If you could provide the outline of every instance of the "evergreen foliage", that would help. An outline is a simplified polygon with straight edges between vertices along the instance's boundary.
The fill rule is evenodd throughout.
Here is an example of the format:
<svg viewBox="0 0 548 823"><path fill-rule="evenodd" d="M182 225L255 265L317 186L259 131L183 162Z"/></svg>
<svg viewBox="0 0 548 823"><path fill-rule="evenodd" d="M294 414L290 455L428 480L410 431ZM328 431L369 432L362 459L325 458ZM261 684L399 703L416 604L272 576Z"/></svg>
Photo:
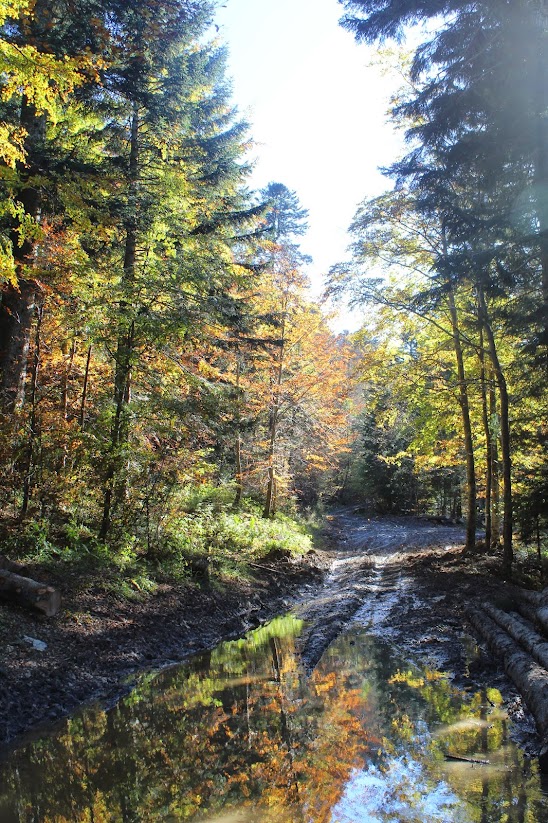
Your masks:
<svg viewBox="0 0 548 823"><path fill-rule="evenodd" d="M79 0L75 2L7 0L0 5L0 139L0 399L3 415L0 430L0 502L3 533L13 552L27 555L43 544L73 564L78 553L120 569L185 568L189 534L196 553L209 553L215 539L204 508L188 513L188 499L201 489L223 498L222 514L229 534L239 516L228 511L236 496L242 508L240 532L248 530L249 546L279 532L281 543L291 543L292 527L253 526L246 494L263 503L268 482L265 462L272 410L271 377L277 368L282 322L291 341L303 338L302 370L311 381L323 368L335 341L319 311L301 289L288 315L279 305L274 246L304 232L306 215L295 194L279 183L258 194L247 189L249 131L231 102L223 48L209 38L215 5L207 0ZM281 419L291 418L278 484L275 509L291 509L310 468L309 499L323 495L336 471L342 416L333 430L325 424L332 408L340 418L345 365L339 357L330 397L321 406L301 382L285 394ZM293 277L305 258L292 246ZM245 551L241 533L231 556ZM299 355L295 351L290 367L296 375Z"/></svg>
<svg viewBox="0 0 548 823"><path fill-rule="evenodd" d="M351 291L355 302L371 301L430 324L431 332L452 338L457 368L456 381L462 414L462 436L467 468L468 547L475 544L475 509L485 509L486 543L498 543L499 500L498 483L502 481L503 567L508 573L512 564L513 498L517 487L522 518L528 494L533 507L541 488L546 432L542 426L527 440L532 458L526 470L519 431L528 428L529 411L546 407L548 276L546 205L548 189L548 121L546 97L548 19L544 3L452 2L395 2L384 0L342 0L347 12L341 23L359 39L370 43L389 38L402 39L408 25L431 20L411 63L408 87L394 103L393 118L407 129L409 153L386 171L396 179L396 192L363 205L354 222L354 264L333 269L331 291ZM390 270L408 273L404 287L373 280L362 266L381 262ZM416 353L419 361L429 356L424 341ZM478 479L486 497L475 502Z"/></svg>

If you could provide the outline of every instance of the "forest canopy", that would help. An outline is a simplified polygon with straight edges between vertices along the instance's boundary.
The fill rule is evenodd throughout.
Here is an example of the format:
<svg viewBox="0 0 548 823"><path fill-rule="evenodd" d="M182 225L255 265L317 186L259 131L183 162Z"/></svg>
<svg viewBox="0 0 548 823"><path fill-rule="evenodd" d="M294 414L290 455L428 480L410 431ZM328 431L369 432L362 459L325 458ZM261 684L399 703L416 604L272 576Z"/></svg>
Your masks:
<svg viewBox="0 0 548 823"><path fill-rule="evenodd" d="M250 133L231 100L224 51L212 34L215 5L207 0L55 1L6 0L1 6L0 197L0 402L2 406L0 492L4 537L15 553L42 543L72 556L89 551L158 564L211 549L206 513L212 508L247 512L247 526L260 511L266 519L301 502L311 505L335 486L339 456L347 451L348 359L344 340L331 332L325 315L308 295L303 256L295 240L306 228L306 213L296 193L276 181L257 193L248 188ZM263 538L267 549L271 538L265 524ZM229 527L239 528L235 513Z"/></svg>
<svg viewBox="0 0 548 823"><path fill-rule="evenodd" d="M237 556L242 544L236 532L263 518L261 543L267 551L274 533L267 524L286 513L336 500L365 502L372 510L467 519L467 549L476 545L481 526L487 550L502 544L504 568L511 569L516 523L527 540L547 527L546 374L548 363L548 16L543 2L343 0L342 25L366 44L402 39L411 24L428 22L415 53L398 57L402 86L392 102L391 117L406 132L407 152L384 172L391 181L383 195L362 201L351 227L350 257L332 268L326 292L364 308L364 327L354 336L334 334L321 301L310 298L300 240L309 214L296 193L277 180L258 192L250 189L250 132L231 99L224 49L215 37L215 3L204 0L0 0L0 79L0 510L6 551L117 558L117 564L157 564L170 569L219 543ZM216 537L210 512L222 510L227 533Z"/></svg>

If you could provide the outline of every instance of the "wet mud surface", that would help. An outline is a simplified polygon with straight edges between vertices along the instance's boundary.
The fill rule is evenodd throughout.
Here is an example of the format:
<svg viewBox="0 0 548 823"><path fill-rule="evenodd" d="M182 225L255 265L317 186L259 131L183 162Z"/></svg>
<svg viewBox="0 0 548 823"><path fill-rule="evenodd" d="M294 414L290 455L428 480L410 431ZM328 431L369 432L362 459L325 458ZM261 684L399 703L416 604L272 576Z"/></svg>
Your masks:
<svg viewBox="0 0 548 823"><path fill-rule="evenodd" d="M447 673L461 688L496 687L502 691L513 714L518 742L533 754L537 743L532 720L497 663L485 651L477 648L465 609L501 592L502 580L496 575L500 559L491 557L472 559L461 556L465 530L460 526L442 525L411 517L373 518L349 509L336 511L329 518L321 549L300 561L283 560L259 571L253 583L213 586L161 587L155 596L141 602L119 601L101 591L67 592L60 615L50 620L7 605L0 612L0 635L3 653L0 665L0 754L5 753L27 732L37 733L51 723L74 712L81 705L96 698L110 705L130 690L138 673L185 660L196 652L212 648L221 640L237 636L294 606L308 625L300 641L300 655L305 670L311 673L332 641L353 622L389 642L404 659ZM24 637L42 641L48 648L35 649Z"/></svg>
<svg viewBox="0 0 548 823"><path fill-rule="evenodd" d="M533 719L499 663L477 639L466 615L467 609L491 599L495 600L505 593L512 597L513 586L504 583L499 575L500 558L489 556L463 557L464 527L457 525L441 525L413 517L368 518L358 512L340 510L330 520L331 544L331 566L323 587L316 597L299 608L298 612L309 624L301 640L301 653L304 666L310 673L336 636L352 624L363 627L376 636L387 641L402 658L414 664L447 674L454 684L469 692L490 687L501 691L513 722L513 738L528 754L537 755L540 744Z"/></svg>
<svg viewBox="0 0 548 823"><path fill-rule="evenodd" d="M76 592L66 586L66 581L47 580L63 589L63 607L56 617L50 619L3 602L0 608L0 756L5 756L27 734L39 734L55 722L72 714L83 704L97 699L110 706L130 691L140 673L183 661L195 653L213 648L222 640L236 637L287 610L319 585L324 573L323 560L315 554L305 560L281 561L258 570L252 582L209 585L161 586L155 595L141 601L122 600L95 588ZM38 640L38 649L30 643Z"/></svg>

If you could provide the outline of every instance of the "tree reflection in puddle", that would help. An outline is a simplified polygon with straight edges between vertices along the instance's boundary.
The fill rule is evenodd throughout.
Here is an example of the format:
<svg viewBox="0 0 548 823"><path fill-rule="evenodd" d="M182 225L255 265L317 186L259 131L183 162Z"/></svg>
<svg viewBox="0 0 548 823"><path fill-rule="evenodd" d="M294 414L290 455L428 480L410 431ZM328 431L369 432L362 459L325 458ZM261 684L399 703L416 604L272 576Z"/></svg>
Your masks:
<svg viewBox="0 0 548 823"><path fill-rule="evenodd" d="M300 669L296 652L302 623L290 615L279 618L239 641L226 643L186 664L142 679L138 688L108 713L94 706L68 722L61 731L22 747L0 766L0 821L51 823L99 821L198 821L205 823L374 823L378 821L517 822L548 820L548 801L541 791L536 767L508 742L508 722L500 707L500 695L493 690L468 696L452 687L443 674L404 667L389 648L360 629L350 631L333 643L309 678ZM490 762L446 762L446 755Z"/></svg>

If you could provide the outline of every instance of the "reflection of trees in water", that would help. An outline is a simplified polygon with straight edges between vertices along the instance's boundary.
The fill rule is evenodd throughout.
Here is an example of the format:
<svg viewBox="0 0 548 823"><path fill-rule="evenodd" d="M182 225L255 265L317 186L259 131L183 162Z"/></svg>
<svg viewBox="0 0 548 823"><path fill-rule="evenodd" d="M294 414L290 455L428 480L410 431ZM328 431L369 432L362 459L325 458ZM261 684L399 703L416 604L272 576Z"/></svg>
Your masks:
<svg viewBox="0 0 548 823"><path fill-rule="evenodd" d="M396 801L406 804L409 821L424 808L424 797L436 792L441 807L453 795L472 797L474 813L468 820L497 821L503 808L511 823L528 820L539 800L538 780L532 769L522 775L515 767L485 772L444 769L443 751L489 753L504 744L505 726L488 711L488 695L478 693L463 705L462 696L440 675L398 670L384 648L363 634L342 638L329 649L310 679L298 671L294 643L302 625L290 616L255 631L248 640L223 644L210 654L142 681L141 686L107 714L96 706L68 723L65 731L22 748L0 770L0 820L44 823L124 821L168 821L209 819L230 810L248 811L254 821L285 823L329 823L334 810L364 778L384 781L387 805L382 821ZM404 775L415 780L414 792L403 792ZM513 790L517 802L507 808ZM438 733L429 732L437 723Z"/></svg>

